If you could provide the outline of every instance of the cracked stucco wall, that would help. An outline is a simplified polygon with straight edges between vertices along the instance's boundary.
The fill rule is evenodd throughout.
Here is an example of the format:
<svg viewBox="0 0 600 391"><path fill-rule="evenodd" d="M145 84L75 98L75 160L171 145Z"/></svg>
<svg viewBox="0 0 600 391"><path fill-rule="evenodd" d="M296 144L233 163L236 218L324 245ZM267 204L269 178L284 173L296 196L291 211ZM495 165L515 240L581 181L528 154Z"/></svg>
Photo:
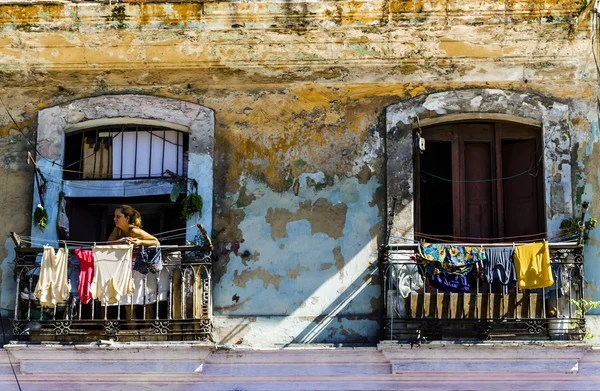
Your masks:
<svg viewBox="0 0 600 391"><path fill-rule="evenodd" d="M548 138L559 156L547 158L558 163L551 168L554 188L548 195L561 208L551 211L553 223L576 210L579 198L598 199L598 125L594 110L597 93L596 75L590 50L590 7L581 10L579 1L547 1L483 2L463 1L185 2L168 3L151 1L112 5L95 2L0 2L0 95L28 139L35 140L40 110L96 96L115 95L126 101L130 95L156 96L194 103L214 111L214 181L213 236L216 244L215 291L216 338L218 343L263 346L301 342L372 342L379 339L382 300L376 251L384 236L386 208L386 146L389 159L406 159L406 150L391 155L387 144L385 108L412 99L433 114L441 106L454 110L446 91L493 90L509 96L536 96L543 104L549 122L562 121L560 136ZM23 158L28 144L0 106L1 174L8 186L0 186L0 235L13 231L30 233L32 175ZM8 245L0 246L1 303L8 305L14 296ZM501 112L511 105L488 96L471 98L472 106ZM585 254L592 263L586 275L589 280L600 279L600 268L593 269L598 246L594 241ZM410 189L411 182L394 185Z"/></svg>

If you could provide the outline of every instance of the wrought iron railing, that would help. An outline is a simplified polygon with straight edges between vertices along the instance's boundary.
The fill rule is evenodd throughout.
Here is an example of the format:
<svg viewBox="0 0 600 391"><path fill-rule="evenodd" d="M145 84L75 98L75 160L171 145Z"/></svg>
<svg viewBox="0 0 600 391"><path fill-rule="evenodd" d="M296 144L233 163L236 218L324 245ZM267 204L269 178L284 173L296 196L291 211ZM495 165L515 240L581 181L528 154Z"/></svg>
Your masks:
<svg viewBox="0 0 600 391"><path fill-rule="evenodd" d="M417 343L435 340L470 341L493 340L581 340L585 334L585 319L577 313L577 308L572 300L577 301L583 297L584 284L583 263L583 247L577 243L549 243L550 255L555 284L547 288L532 290L521 290L517 287L509 287L498 284L489 284L475 278L469 293L453 293L440 291L430 285L422 266L414 260L418 245L412 244L391 245L381 249L384 268L385 304L387 313L384 339Z"/></svg>
<svg viewBox="0 0 600 391"><path fill-rule="evenodd" d="M39 260L44 248L17 247L14 272L17 288L13 334L14 340L33 342L53 341L66 342L90 342L102 340L129 341L207 341L211 339L212 325L212 297L211 274L212 244L200 246L161 246L164 268L160 273L137 276L143 288L135 300L131 295L116 305L104 305L97 299L83 305L77 291L79 264L75 257L69 257L68 275L71 283L70 298L52 308L42 306L34 296L40 265ZM74 248L69 250L69 256L73 253Z"/></svg>

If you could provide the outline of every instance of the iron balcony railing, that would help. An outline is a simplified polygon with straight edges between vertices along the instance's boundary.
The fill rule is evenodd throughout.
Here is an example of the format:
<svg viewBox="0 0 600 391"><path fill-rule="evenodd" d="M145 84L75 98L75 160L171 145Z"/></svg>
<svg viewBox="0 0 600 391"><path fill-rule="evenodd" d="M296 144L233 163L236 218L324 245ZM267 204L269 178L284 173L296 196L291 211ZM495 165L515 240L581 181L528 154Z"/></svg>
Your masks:
<svg viewBox="0 0 600 391"><path fill-rule="evenodd" d="M71 284L71 293L68 299L52 308L41 306L34 294L40 266L39 260L44 248L17 247L14 272L17 288L13 333L13 340L33 342L53 341L64 342L93 342L101 340L130 341L210 341L213 326L211 273L212 244L200 246L161 246L164 269L156 274L148 273L138 281L143 288L135 299L131 295L118 305L104 305L98 300L92 300L86 304L81 303L75 282L79 273L79 263L72 255L75 248L69 250L68 274ZM19 237L13 236L17 243Z"/></svg>
<svg viewBox="0 0 600 391"><path fill-rule="evenodd" d="M437 340L460 341L505 340L582 340L585 334L585 320L577 311L577 307L574 303L583 298L584 284L583 261L583 246L575 243L549 243L550 255L555 284L551 287L533 290L521 290L516 287L508 287L496 283L489 284L475 278L469 293L450 293L433 288L426 277L422 265L415 261L416 244L403 244L382 247L386 315L384 339L414 343Z"/></svg>

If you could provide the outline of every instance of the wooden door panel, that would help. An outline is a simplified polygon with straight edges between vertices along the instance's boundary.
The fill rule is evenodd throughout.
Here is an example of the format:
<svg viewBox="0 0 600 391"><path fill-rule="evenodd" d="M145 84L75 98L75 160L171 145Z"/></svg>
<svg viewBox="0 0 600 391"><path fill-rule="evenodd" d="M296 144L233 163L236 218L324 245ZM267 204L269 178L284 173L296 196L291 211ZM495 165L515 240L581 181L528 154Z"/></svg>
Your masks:
<svg viewBox="0 0 600 391"><path fill-rule="evenodd" d="M538 212L538 205L539 199L536 172L540 173L536 168L536 139L528 140L503 140L502 145L502 174L504 178L511 178L503 180L503 192L504 226L506 236L532 235L543 231L539 225Z"/></svg>
<svg viewBox="0 0 600 391"><path fill-rule="evenodd" d="M492 190L492 182L488 180L492 177L491 164L491 146L489 142L465 142L463 150L464 162L463 170L464 186L464 190L465 226L463 230L466 237L473 238L491 238L494 232L493 225Z"/></svg>

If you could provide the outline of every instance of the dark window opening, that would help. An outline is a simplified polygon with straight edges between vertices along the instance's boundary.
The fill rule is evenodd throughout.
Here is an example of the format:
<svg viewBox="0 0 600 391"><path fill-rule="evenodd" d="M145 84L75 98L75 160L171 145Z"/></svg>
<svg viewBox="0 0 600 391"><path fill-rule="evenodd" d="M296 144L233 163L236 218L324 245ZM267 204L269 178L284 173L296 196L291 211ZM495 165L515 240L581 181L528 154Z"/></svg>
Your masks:
<svg viewBox="0 0 600 391"><path fill-rule="evenodd" d="M87 242L104 241L108 238L114 227L113 217L115 208L122 204L130 205L139 211L142 217L143 229L154 236L169 231L178 230L157 236L161 244L180 245L185 244L185 233L186 221L181 215L181 203L172 203L167 195L128 198L67 198L67 213L69 217L71 240Z"/></svg>
<svg viewBox="0 0 600 391"><path fill-rule="evenodd" d="M532 240L544 238L545 234L541 132L538 128L521 124L480 122L476 123L459 123L423 128L423 136L426 140L426 151L416 158L416 192L417 196L416 211L417 217L416 236L429 241L443 240L457 242L482 242Z"/></svg>
<svg viewBox="0 0 600 391"><path fill-rule="evenodd" d="M426 151L421 157L421 179L420 183L421 193L421 230L432 235L452 235L453 231L452 200L452 182L441 180L437 178L452 178L451 143L447 142L434 142L427 143Z"/></svg>

